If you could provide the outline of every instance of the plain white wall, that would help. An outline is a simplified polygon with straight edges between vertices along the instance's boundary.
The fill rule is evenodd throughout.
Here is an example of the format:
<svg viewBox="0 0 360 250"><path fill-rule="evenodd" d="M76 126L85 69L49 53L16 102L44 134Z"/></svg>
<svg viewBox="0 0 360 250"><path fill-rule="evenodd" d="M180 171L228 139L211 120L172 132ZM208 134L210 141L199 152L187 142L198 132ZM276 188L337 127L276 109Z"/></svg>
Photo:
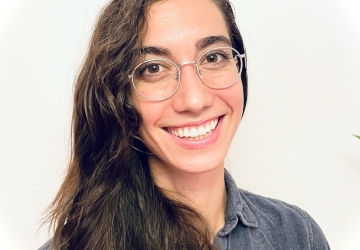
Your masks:
<svg viewBox="0 0 360 250"><path fill-rule="evenodd" d="M360 31L359 2L354 0L313 0L291 1L282 0L262 1L235 1L237 21L247 48L249 75L249 98L247 110L226 162L228 167L241 187L263 195L281 199L297 205L310 213L322 228L327 237L332 249L360 250L360 141L350 134L360 134ZM42 212L54 196L60 184L68 160L69 148L69 134L72 87L74 76L85 50L92 23L105 0L50 1L30 0L0 0L0 169L0 250L37 249L47 238L46 232L37 233Z"/></svg>

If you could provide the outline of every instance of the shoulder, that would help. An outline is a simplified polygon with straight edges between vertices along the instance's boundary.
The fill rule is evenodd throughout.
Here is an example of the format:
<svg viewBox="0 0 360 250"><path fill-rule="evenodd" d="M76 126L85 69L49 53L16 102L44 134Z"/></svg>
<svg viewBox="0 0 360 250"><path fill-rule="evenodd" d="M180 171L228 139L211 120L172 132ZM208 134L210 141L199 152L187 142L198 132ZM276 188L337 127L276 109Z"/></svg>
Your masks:
<svg viewBox="0 0 360 250"><path fill-rule="evenodd" d="M318 225L308 213L298 207L279 200L265 197L240 189L238 189L240 195L249 208L249 209L254 215L258 223L258 228L271 234L276 235L275 237L283 237L287 236L299 240L298 244L309 244L311 249L330 249L326 239L322 231Z"/></svg>
<svg viewBox="0 0 360 250"><path fill-rule="evenodd" d="M268 215L271 214L278 215L283 214L298 217L306 217L307 213L303 210L296 206L277 199L270 198L255 194L245 190L238 189L239 193L243 199L252 211L255 210L255 212L264 212Z"/></svg>
<svg viewBox="0 0 360 250"><path fill-rule="evenodd" d="M46 242L43 246L42 246L37 250L51 250L52 248L52 239L50 239L50 240Z"/></svg>

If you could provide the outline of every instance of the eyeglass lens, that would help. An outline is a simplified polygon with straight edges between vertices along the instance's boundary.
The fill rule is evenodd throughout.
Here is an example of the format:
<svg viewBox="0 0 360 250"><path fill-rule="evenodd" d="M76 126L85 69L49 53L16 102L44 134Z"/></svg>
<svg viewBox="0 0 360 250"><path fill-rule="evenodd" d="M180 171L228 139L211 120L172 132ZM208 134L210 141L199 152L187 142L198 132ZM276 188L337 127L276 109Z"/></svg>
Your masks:
<svg viewBox="0 0 360 250"><path fill-rule="evenodd" d="M134 87L136 90L143 98L156 101L168 98L174 94L179 86L181 76L179 67L173 61L166 59L153 59L142 62L134 69L132 77ZM241 58L239 54L235 49L228 47L221 47L209 50L200 56L196 64L197 70L200 78L204 84L211 88L218 89L227 88L236 82L239 78L241 70L242 64Z"/></svg>

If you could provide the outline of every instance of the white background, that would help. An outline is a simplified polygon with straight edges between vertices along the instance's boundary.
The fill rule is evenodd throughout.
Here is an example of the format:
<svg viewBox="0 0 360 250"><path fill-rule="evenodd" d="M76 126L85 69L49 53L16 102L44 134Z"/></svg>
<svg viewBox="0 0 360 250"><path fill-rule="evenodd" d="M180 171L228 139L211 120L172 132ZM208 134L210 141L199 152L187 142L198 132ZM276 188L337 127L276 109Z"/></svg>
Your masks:
<svg viewBox="0 0 360 250"><path fill-rule="evenodd" d="M248 54L249 82L249 100L247 110L226 162L228 168L237 180L239 186L260 194L280 199L295 204L310 213L322 228L332 249L360 250L360 140L350 134L360 134L360 4L355 0L305 0L299 1L279 0L265 1L251 0L235 1L238 24L244 38ZM69 132L71 112L72 83L84 53L93 22L104 0L46 0L0 0L0 209L0 250L36 249L48 238L45 231L36 232L40 225L41 213L53 198L63 177L69 154Z"/></svg>

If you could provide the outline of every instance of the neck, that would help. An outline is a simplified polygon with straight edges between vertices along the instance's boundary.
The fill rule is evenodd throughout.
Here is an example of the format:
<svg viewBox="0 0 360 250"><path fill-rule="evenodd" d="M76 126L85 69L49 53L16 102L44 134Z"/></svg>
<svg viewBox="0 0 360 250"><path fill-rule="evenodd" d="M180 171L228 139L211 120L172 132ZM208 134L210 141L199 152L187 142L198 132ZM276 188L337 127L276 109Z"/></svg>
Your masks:
<svg viewBox="0 0 360 250"><path fill-rule="evenodd" d="M165 169L152 166L151 168L152 174L156 184L165 191L166 195L187 205L194 209L205 217L214 231L214 235L224 226L225 222L226 196L226 189L224 179L224 167L220 166L205 172L197 173L190 173L181 171L177 169L171 169L167 168Z"/></svg>

